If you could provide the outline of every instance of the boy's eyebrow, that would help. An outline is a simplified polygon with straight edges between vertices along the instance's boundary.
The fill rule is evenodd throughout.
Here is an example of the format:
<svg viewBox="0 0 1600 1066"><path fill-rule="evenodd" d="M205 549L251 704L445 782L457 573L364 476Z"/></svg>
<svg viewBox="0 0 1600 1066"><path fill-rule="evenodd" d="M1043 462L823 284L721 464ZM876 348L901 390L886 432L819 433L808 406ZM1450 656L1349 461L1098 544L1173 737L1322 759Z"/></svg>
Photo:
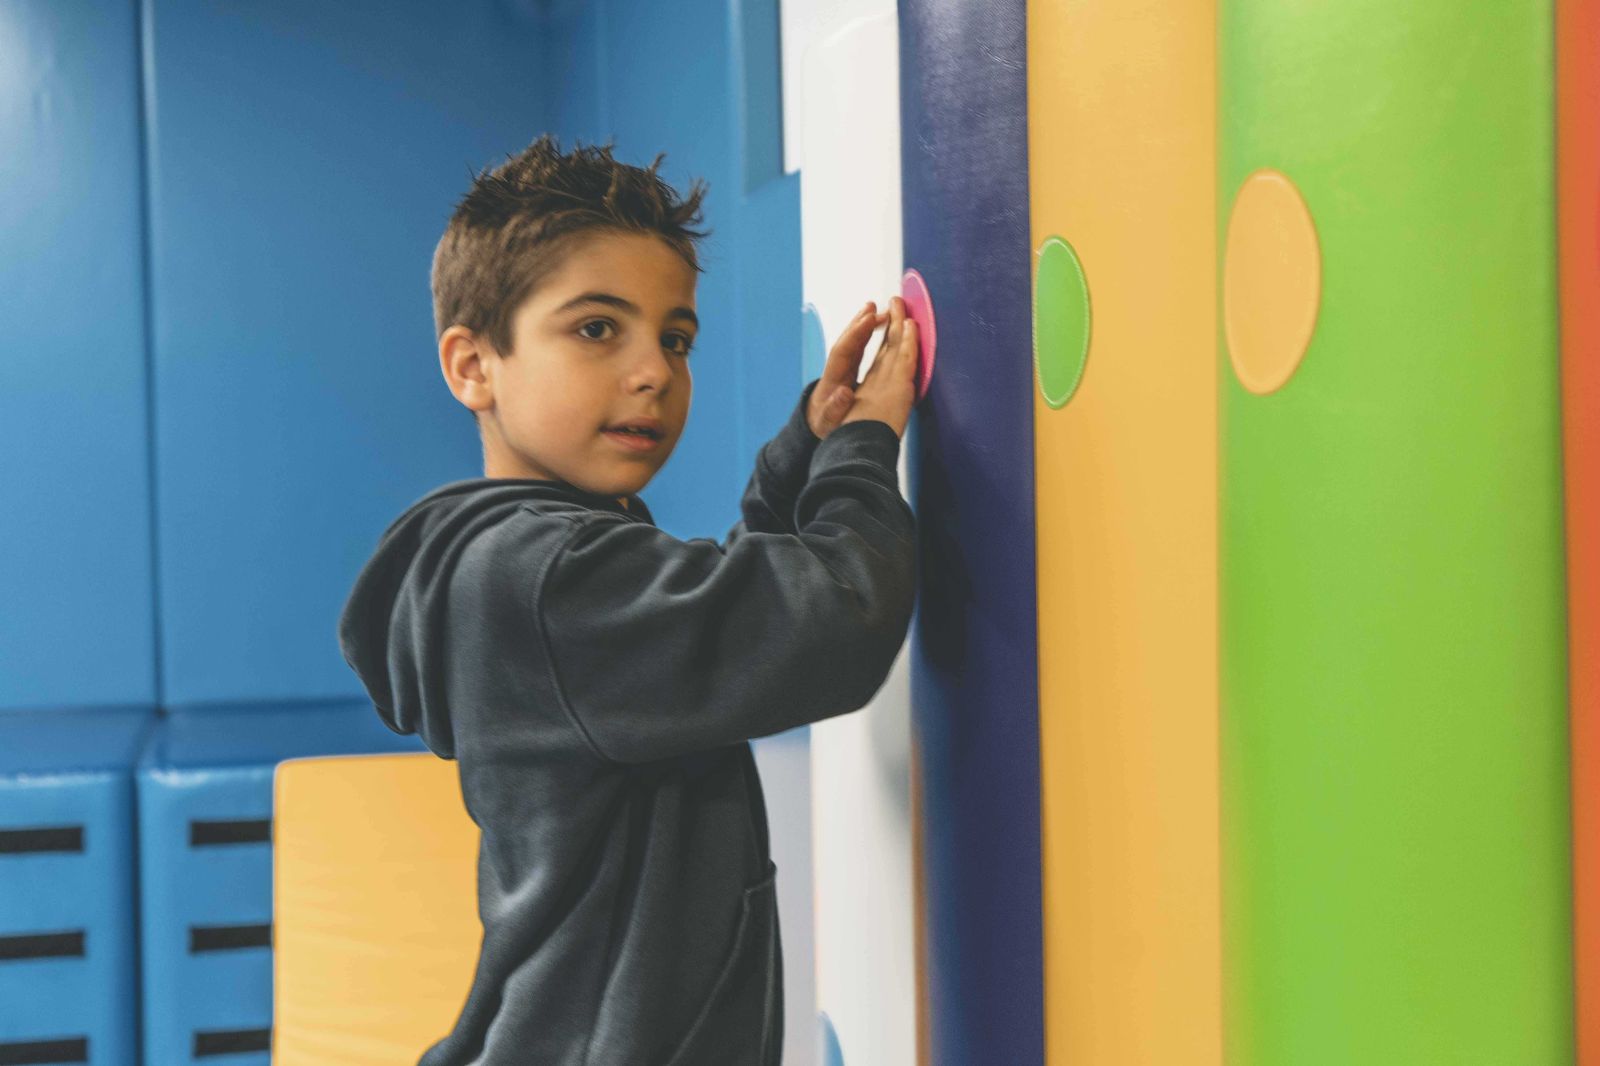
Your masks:
<svg viewBox="0 0 1600 1066"><path fill-rule="evenodd" d="M554 313L560 314L585 303L596 303L617 308L632 314L640 314L639 306L624 298L604 292L590 292L578 296L559 307ZM672 309L668 313L668 319L685 319L698 329L699 325L697 316L692 309L680 306Z"/></svg>

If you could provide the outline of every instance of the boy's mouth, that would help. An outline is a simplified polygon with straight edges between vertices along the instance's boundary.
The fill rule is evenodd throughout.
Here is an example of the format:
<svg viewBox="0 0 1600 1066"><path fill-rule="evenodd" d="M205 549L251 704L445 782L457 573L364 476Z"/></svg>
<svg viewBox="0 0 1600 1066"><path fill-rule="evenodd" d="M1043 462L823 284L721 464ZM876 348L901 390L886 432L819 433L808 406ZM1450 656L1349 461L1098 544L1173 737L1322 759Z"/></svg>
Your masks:
<svg viewBox="0 0 1600 1066"><path fill-rule="evenodd" d="M619 426L605 428L604 434L622 446L633 451L650 451L660 444L662 434L653 428L644 426Z"/></svg>

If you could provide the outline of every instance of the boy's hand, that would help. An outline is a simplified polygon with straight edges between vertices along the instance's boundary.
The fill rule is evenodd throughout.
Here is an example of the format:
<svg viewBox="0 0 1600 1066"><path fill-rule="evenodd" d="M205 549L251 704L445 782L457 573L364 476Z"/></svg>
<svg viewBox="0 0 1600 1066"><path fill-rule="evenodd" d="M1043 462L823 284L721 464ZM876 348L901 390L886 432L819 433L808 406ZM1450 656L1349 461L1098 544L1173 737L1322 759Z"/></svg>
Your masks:
<svg viewBox="0 0 1600 1066"><path fill-rule="evenodd" d="M836 341L829 354L818 384L813 390L808 407L807 417L812 433L821 440L843 421L855 400L855 389L860 366L867 341L880 324L889 318L889 312L877 313L873 302L869 300ZM883 353L881 348L876 361L882 361Z"/></svg>
<svg viewBox="0 0 1600 1066"><path fill-rule="evenodd" d="M887 423L903 438L911 409L916 399L916 378L919 355L919 345L916 322L907 315L903 298L896 296L891 301L889 326L882 344L865 378L855 389L853 402L840 424L872 418Z"/></svg>

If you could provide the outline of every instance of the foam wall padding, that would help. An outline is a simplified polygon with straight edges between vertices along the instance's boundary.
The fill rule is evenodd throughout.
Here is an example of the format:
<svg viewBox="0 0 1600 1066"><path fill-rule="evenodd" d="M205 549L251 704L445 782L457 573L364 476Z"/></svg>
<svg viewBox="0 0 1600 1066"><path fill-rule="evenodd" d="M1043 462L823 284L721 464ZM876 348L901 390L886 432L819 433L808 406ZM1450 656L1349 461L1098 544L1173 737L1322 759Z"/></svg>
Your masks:
<svg viewBox="0 0 1600 1066"><path fill-rule="evenodd" d="M1045 1019L1050 1064L1217 1066L1221 1052L1216 706L1215 69L1214 3L1159 0L1030 0L1028 7L1028 103L1032 247L1060 237L1075 251L1083 271L1055 292L1047 274L1035 292L1041 324L1053 313L1052 302L1087 295L1093 321L1080 380L1063 404L1034 389L1045 956ZM1071 360L1082 350L1078 332L1071 350L1040 324L1039 360Z"/></svg>
<svg viewBox="0 0 1600 1066"><path fill-rule="evenodd" d="M1030 1065L1044 1062L1039 813L1039 739L1027 130L1026 18L1023 0L971 4L904 0L899 7L902 193L905 265L923 275L938 311L938 366L907 435L919 532L919 598L912 643L912 695L921 780L928 1058L936 1066Z"/></svg>
<svg viewBox="0 0 1600 1066"><path fill-rule="evenodd" d="M1562 1063L1572 1056L1571 878L1555 250L1553 7L1504 1L1294 6L1271 0L1221 0L1219 27L1219 221L1225 224L1240 186L1261 167L1287 174L1304 199L1321 248L1321 309L1304 361L1280 389L1262 394L1243 390L1222 351L1220 571L1225 1060L1232 1066Z"/></svg>
<svg viewBox="0 0 1600 1066"><path fill-rule="evenodd" d="M71 707L0 713L0 1064L79 1063L91 1066L120 1066L138 1061L137 965L133 764L155 716L151 707L86 708Z"/></svg>
<svg viewBox="0 0 1600 1066"><path fill-rule="evenodd" d="M196 709L166 715L152 735L138 766L143 1034L144 1062L168 1064L207 1063L222 1055L241 1066L266 1066L271 1043L272 999L272 791L275 766L284 759L313 755L421 750L420 741L389 732L366 700L316 705L278 705Z"/></svg>
<svg viewBox="0 0 1600 1066"><path fill-rule="evenodd" d="M463 806L456 764L424 753L295 759L277 766L274 794L274 1066L383 1066L415 1062L453 1027L466 998L483 936L477 910L478 830Z"/></svg>
<svg viewBox="0 0 1600 1066"><path fill-rule="evenodd" d="M1 475L9 508L0 530L0 583L7 607L0 612L0 709L157 702L152 505L144 293L139 48L140 4L64 5L48 0L14 0L0 14L0 148L4 195L0 207L0 310L11 358L0 362L0 454L12 457ZM26 353L64 353L43 374ZM85 432L62 435L62 426L85 427Z"/></svg>
<svg viewBox="0 0 1600 1066"><path fill-rule="evenodd" d="M862 710L810 726L811 787L816 955L816 1008L832 1020L845 1064L913 1063L917 1053L916 885L914 881L911 717L908 654L903 646L883 685ZM804 53L802 131L806 161L800 176L803 295L830 344L870 298L884 309L899 290L901 254L896 12L880 3L826 24ZM900 484L907 485L907 449L900 449ZM870 341L863 363L875 358L878 340Z"/></svg>
<svg viewBox="0 0 1600 1066"><path fill-rule="evenodd" d="M1581 1066L1600 1064L1600 621L1600 3L1595 0L1558 0L1556 41L1558 100L1558 201L1566 488L1572 762L1573 770L1574 923L1578 1061Z"/></svg>
<svg viewBox="0 0 1600 1066"><path fill-rule="evenodd" d="M129 546L148 523L157 549L134 553L134 573L155 575L154 599L109 587L83 603L136 604L159 621L153 648L165 708L362 691L331 635L345 595L386 523L428 489L482 469L482 446L439 373L430 298L419 284L446 223L441 210L464 194L474 172L499 164L547 127L558 86L544 4L491 0L380 9L302 0L243 7L200 0L139 0L139 33L121 42L144 79L143 212L132 215L148 262L148 353L127 387L153 443L138 446L138 482L148 468L155 484L137 510L96 512L92 520L126 528ZM697 64L676 61L667 73L659 60L608 70L617 79L636 72L681 89ZM118 435L89 469L108 472L135 447ZM75 197L87 201L140 184L130 176ZM91 500L104 490L75 467L61 467ZM73 425L101 424L76 405L61 412ZM358 173L383 174L380 196ZM468 67L471 77L442 77L432 71ZM84 521L65 510L70 529Z"/></svg>

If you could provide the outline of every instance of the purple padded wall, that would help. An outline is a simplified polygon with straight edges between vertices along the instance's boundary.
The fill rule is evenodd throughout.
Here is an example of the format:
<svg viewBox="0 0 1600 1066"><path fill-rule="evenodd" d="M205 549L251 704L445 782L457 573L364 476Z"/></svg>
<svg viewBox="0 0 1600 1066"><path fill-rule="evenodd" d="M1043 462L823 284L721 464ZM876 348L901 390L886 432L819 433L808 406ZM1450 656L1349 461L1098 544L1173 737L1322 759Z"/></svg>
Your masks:
<svg viewBox="0 0 1600 1066"><path fill-rule="evenodd" d="M902 0L900 11L901 124L904 260L924 276L939 318L939 366L913 420L908 465L919 522L921 586L912 646L914 728L921 751L928 1060L935 1066L1000 1063L1024 1066L1043 1062L1042 954L1030 263L1024 3L1014 0L976 4L942 0Z"/></svg>

